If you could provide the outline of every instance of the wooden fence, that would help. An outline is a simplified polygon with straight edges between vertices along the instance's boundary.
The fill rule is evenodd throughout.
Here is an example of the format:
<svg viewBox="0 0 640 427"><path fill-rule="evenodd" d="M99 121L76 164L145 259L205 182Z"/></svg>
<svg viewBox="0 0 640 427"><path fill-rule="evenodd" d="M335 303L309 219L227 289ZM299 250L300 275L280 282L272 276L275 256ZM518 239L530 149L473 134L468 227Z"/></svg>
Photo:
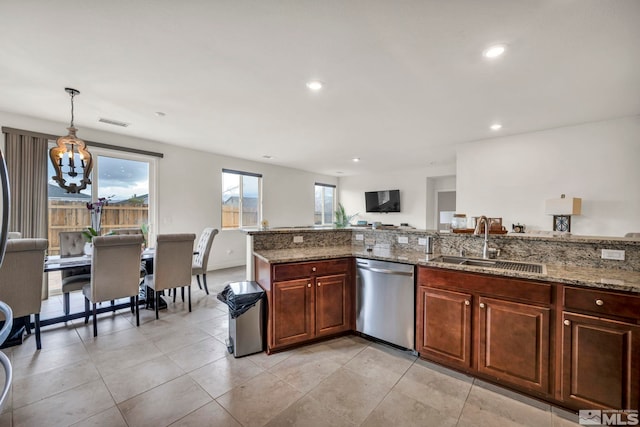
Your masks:
<svg viewBox="0 0 640 427"><path fill-rule="evenodd" d="M224 205L222 207L222 228L236 228L240 226L239 222L240 214L238 206ZM245 225L251 225L258 226L258 215L257 211L249 211L245 210L243 213L244 217L244 221Z"/></svg>
<svg viewBox="0 0 640 427"><path fill-rule="evenodd" d="M85 202L73 201L49 200L48 206L49 224L48 232L49 248L48 253L54 255L59 253L59 233L62 231L71 231L84 230L91 225L91 212L87 208ZM106 205L103 209L101 221L101 234L105 234L114 229L121 228L132 228L139 227L143 224L148 223L149 210L146 204L133 204Z"/></svg>

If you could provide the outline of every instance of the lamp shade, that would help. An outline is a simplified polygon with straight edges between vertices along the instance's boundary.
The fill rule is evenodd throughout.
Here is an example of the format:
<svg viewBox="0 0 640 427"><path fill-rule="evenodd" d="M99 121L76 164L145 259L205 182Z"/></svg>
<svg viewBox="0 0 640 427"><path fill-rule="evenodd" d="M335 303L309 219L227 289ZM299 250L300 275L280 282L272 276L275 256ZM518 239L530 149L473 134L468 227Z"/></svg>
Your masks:
<svg viewBox="0 0 640 427"><path fill-rule="evenodd" d="M562 198L552 199L547 199L545 202L545 214L554 215L581 215L581 206L582 198Z"/></svg>

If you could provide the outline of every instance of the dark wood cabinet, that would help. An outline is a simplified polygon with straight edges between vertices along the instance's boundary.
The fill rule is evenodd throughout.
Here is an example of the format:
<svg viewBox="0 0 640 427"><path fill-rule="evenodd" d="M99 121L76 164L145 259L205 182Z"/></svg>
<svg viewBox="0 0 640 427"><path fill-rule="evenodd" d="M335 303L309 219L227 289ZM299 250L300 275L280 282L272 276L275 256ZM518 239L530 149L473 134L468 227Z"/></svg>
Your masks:
<svg viewBox="0 0 640 427"><path fill-rule="evenodd" d="M320 336L333 334L346 331L350 329L349 316L350 311L349 306L350 302L347 278L347 274L338 274L340 275L322 276L315 278L316 285L315 292L315 335Z"/></svg>
<svg viewBox="0 0 640 427"><path fill-rule="evenodd" d="M419 286L417 292L417 306L416 317L417 325L416 342L417 350L421 356L447 364L465 369L471 368L471 347L472 343L471 318L471 304L472 298L471 294L431 288L424 286Z"/></svg>
<svg viewBox="0 0 640 427"><path fill-rule="evenodd" d="M516 389L572 409L635 409L640 407L640 297L632 294L567 286L532 280L525 280L441 269L420 267L418 273L416 324L417 349L422 357Z"/></svg>
<svg viewBox="0 0 640 427"><path fill-rule="evenodd" d="M640 305L640 298L611 292L585 290L566 287L565 292L565 310L562 314L562 376L561 380L562 400L575 409L593 408L610 409L635 409L640 407L640 313L637 309Z"/></svg>
<svg viewBox="0 0 640 427"><path fill-rule="evenodd" d="M420 267L418 271L416 334L417 349L421 357L461 369L473 374L546 397L551 395L551 366L553 359L550 351L552 304L552 286L546 283L471 273Z"/></svg>
<svg viewBox="0 0 640 427"><path fill-rule="evenodd" d="M273 291L273 338L275 346L284 346L306 341L314 336L314 330L312 312L314 293L310 279L298 279L274 283Z"/></svg>
<svg viewBox="0 0 640 427"><path fill-rule="evenodd" d="M479 296L478 302L479 314L478 367L478 371L526 389L537 391L544 394L549 393L550 375L550 308Z"/></svg>
<svg viewBox="0 0 640 427"><path fill-rule="evenodd" d="M269 308L267 331L267 340L269 352L322 337L339 334L353 329L353 308L352 259L342 258L313 262L286 263L270 265L260 260L256 262L257 279L266 290Z"/></svg>

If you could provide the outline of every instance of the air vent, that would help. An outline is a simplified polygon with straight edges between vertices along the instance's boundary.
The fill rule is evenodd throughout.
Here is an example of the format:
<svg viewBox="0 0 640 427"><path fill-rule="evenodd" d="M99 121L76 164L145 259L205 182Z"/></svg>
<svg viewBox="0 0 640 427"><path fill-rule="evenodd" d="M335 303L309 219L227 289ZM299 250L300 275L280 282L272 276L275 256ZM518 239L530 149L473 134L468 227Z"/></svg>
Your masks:
<svg viewBox="0 0 640 427"><path fill-rule="evenodd" d="M127 127L131 124L124 122L115 120L104 118L100 118L99 121L100 122L116 126L125 127Z"/></svg>

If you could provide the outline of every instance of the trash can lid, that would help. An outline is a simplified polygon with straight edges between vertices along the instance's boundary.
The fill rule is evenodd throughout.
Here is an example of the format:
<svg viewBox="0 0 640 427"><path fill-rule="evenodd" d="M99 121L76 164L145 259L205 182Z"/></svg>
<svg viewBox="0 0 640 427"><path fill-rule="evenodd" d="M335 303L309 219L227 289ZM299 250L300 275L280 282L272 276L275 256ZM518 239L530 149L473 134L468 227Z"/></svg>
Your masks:
<svg viewBox="0 0 640 427"><path fill-rule="evenodd" d="M264 291L257 282L253 281L243 281L241 282L233 282L228 284L230 287L233 294L237 295L262 294L264 293Z"/></svg>

